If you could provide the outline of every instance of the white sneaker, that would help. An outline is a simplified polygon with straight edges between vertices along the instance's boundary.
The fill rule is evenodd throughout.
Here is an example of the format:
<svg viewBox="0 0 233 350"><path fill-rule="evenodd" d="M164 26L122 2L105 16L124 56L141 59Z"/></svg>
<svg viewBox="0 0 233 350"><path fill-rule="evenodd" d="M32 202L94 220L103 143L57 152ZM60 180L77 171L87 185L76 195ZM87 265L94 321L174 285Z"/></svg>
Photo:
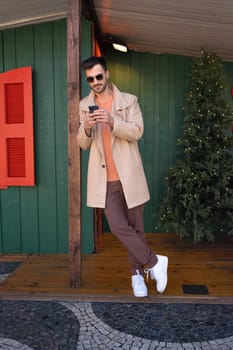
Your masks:
<svg viewBox="0 0 233 350"><path fill-rule="evenodd" d="M145 284L143 276L141 275L140 274L138 270L136 270L136 275L131 276L133 292L135 297L144 297L148 296L148 293L147 288Z"/></svg>
<svg viewBox="0 0 233 350"><path fill-rule="evenodd" d="M158 262L151 268L149 268L145 269L145 273L147 274L147 280L148 278L149 273L151 278L151 279L156 281L156 288L159 293L163 293L165 291L167 284L167 277L168 261L168 257L166 256L156 255Z"/></svg>

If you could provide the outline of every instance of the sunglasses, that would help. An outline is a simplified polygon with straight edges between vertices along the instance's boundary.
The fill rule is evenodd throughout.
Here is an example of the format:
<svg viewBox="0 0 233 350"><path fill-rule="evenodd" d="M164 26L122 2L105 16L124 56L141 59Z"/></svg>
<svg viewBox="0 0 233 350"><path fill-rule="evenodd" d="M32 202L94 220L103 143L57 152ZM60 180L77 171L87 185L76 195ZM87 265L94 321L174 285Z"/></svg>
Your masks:
<svg viewBox="0 0 233 350"><path fill-rule="evenodd" d="M99 74L94 77L90 76L86 78L86 81L89 83L93 83L95 79L98 81L104 80L103 79L103 74Z"/></svg>

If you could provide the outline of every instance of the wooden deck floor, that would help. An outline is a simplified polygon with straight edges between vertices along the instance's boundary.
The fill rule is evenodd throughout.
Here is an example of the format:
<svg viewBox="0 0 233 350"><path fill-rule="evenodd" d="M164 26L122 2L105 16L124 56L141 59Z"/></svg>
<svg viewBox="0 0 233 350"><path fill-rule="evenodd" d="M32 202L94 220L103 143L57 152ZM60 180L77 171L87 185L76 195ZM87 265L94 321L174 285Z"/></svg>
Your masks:
<svg viewBox="0 0 233 350"><path fill-rule="evenodd" d="M140 302L183 302L214 303L233 303L233 240L228 238L225 242L205 243L197 245L181 241L174 234L147 234L147 240L149 245L156 253L169 255L168 287L165 292L160 295L155 290L153 281L149 281L148 285L150 294L148 298L133 298L131 289L129 268L126 251L119 241L111 234L101 234L98 239L96 254L83 256L82 271L83 288L77 289L69 288L68 255L40 255L22 256L23 262L0 286L0 299L54 300L95 301ZM210 293L206 295L198 294L184 294L182 286L185 285L205 285ZM10 256L1 256L2 260L11 260Z"/></svg>

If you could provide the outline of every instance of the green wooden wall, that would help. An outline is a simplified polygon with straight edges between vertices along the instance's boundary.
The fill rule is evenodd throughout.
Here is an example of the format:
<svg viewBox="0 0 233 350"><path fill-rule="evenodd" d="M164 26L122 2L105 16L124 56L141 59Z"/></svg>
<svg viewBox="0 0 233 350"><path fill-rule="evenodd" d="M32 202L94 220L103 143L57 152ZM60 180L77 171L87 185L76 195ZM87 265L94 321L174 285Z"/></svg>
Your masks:
<svg viewBox="0 0 233 350"><path fill-rule="evenodd" d="M0 70L4 71L28 65L33 67L34 128L36 183L36 187L11 187L0 191L0 251L6 253L16 253L29 252L33 253L62 252L67 251L67 136L66 85L66 25L65 20L51 23L6 30L0 33Z"/></svg>
<svg viewBox="0 0 233 350"><path fill-rule="evenodd" d="M93 253L94 249L94 216L93 209L86 206L86 198L87 190L86 192L87 184L87 168L89 155L89 151L81 151L81 162L82 170L81 174L82 194L81 193L82 199L81 215L82 221L82 226L81 230L82 232L82 253ZM92 55L92 31L89 23L83 20L82 27L82 38L84 38L82 42L82 60ZM82 70L82 74L81 87L82 85L81 97L86 96L89 92L89 87L86 82L84 73Z"/></svg>
<svg viewBox="0 0 233 350"><path fill-rule="evenodd" d="M0 253L68 253L68 204L67 165L67 82L66 37L66 20L59 21L0 31L0 72L28 65L33 67L34 128L36 183L36 187L10 187L5 190L0 190ZM84 252L91 252L93 248L93 224L92 209L82 211L85 221L82 246ZM83 54L89 57L91 50L90 38L91 28L89 23L84 20L82 24L83 34ZM83 172L87 162L87 155L83 156ZM83 195L85 201L85 191Z"/></svg>

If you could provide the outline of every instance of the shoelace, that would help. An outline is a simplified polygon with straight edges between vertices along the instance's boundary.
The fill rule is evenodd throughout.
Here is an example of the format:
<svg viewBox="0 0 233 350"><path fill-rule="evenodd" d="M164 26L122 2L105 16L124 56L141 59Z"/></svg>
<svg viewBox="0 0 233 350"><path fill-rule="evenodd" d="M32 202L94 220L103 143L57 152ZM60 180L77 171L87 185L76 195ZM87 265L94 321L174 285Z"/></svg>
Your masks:
<svg viewBox="0 0 233 350"><path fill-rule="evenodd" d="M154 274L152 269L148 268L147 267L144 271L144 272L146 276L146 280L148 281L149 275L152 280L156 279L155 278Z"/></svg>

